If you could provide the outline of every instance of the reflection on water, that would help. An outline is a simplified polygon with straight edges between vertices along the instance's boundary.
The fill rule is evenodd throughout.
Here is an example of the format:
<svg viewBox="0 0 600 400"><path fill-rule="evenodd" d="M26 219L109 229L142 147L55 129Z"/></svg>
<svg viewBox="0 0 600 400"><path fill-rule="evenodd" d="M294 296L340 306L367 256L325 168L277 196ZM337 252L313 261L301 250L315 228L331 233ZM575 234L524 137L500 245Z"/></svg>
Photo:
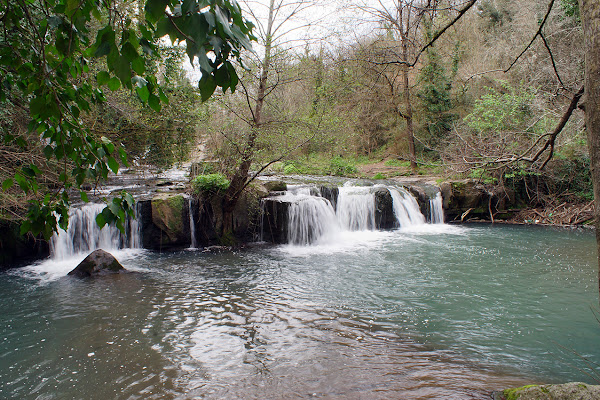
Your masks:
<svg viewBox="0 0 600 400"><path fill-rule="evenodd" d="M484 399L491 390L538 381L591 380L566 362L582 367L580 360L561 347L572 349L593 361L600 362L600 329L589 307L597 304L594 236L590 233L508 227L453 227L441 226L391 232L356 232L332 242L310 247L256 248L237 253L209 254L186 252L163 255L140 251L118 253L125 266L142 272L84 281L62 277L72 266L48 262L0 276L0 398L87 399L261 399L265 398L376 399L402 398L411 399Z"/></svg>

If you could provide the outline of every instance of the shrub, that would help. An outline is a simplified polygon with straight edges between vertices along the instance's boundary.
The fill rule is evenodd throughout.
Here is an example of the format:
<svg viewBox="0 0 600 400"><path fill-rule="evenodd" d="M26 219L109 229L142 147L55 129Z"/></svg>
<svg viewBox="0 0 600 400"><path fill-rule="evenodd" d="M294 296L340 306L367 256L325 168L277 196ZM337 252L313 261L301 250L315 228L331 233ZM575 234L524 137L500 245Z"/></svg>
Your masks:
<svg viewBox="0 0 600 400"><path fill-rule="evenodd" d="M330 175L342 176L354 174L358 172L357 167L351 161L344 159L338 155L330 160L329 171Z"/></svg>
<svg viewBox="0 0 600 400"><path fill-rule="evenodd" d="M284 166L283 170L284 174L289 175L295 174L299 174L300 172L297 167L293 164L288 164Z"/></svg>
<svg viewBox="0 0 600 400"><path fill-rule="evenodd" d="M192 182L192 186L194 193L198 194L203 193L215 193L226 190L230 186L230 182L223 174L215 173L211 174L200 175L194 178Z"/></svg>
<svg viewBox="0 0 600 400"><path fill-rule="evenodd" d="M372 177L374 178L372 179L379 180L386 179L386 178L382 173L378 173Z"/></svg>

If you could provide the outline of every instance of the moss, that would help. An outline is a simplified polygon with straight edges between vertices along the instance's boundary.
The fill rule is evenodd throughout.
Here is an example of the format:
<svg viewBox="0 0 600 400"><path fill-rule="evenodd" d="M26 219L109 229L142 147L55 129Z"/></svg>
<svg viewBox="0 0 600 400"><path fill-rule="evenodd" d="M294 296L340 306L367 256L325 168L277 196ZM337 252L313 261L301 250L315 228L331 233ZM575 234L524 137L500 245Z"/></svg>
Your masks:
<svg viewBox="0 0 600 400"><path fill-rule="evenodd" d="M527 386L518 387L520 388L507 389L503 391L503 396L504 396L506 400L517 400L520 398L521 392L522 390L534 387L538 387L538 385L525 385Z"/></svg>
<svg viewBox="0 0 600 400"><path fill-rule="evenodd" d="M177 238L181 236L183 232L183 212L185 204L185 198L181 195L175 195L177 196L160 197L152 199L152 204L153 222L168 235L168 241L173 242L177 241ZM163 242L167 240L167 238L163 238Z"/></svg>
<svg viewBox="0 0 600 400"><path fill-rule="evenodd" d="M223 246L226 246L231 247L235 246L237 242L235 237L233 233L231 232L225 232L219 239L219 244Z"/></svg>

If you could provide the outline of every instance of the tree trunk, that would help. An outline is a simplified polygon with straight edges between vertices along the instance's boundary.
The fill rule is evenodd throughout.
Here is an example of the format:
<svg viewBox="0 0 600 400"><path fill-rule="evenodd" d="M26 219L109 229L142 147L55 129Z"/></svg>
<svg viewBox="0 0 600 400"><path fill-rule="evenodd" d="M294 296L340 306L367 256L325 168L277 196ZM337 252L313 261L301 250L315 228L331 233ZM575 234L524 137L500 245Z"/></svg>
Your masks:
<svg viewBox="0 0 600 400"><path fill-rule="evenodd" d="M403 89L405 108L404 116L407 125L406 136L408 144L409 156L412 174L416 174L417 170L415 143L414 138L413 115L412 105L410 93L409 70L411 68L406 64L402 66L403 84ZM409 43L408 36L410 32L410 10L404 14L404 5L399 1L397 5L398 17L402 46L402 55L404 63L408 63L409 59Z"/></svg>
<svg viewBox="0 0 600 400"><path fill-rule="evenodd" d="M403 70L403 84L404 96L405 108L404 117L406 121L407 126L406 131L406 136L408 143L409 156L411 167L412 173L415 174L417 170L415 145L414 136L413 117L412 104L410 95L409 74L409 67L404 65Z"/></svg>
<svg viewBox="0 0 600 400"><path fill-rule="evenodd" d="M585 54L585 96L583 102L583 106L585 113L585 122L588 140L588 145L590 156L591 175L594 189L595 209L594 213L595 217L597 245L599 257L599 270L598 287L600 293L600 2L596 0L579 0L581 21L583 26Z"/></svg>
<svg viewBox="0 0 600 400"><path fill-rule="evenodd" d="M272 35L275 5L274 0L270 0L269 11L265 41L265 54L262 62L256 102L253 112L252 126L250 128L250 132L242 151L240 164L232 176L230 185L224 195L222 204L223 218L222 236L227 236L233 233L233 212L241 195L243 190L247 184L249 179L248 175L254 156L256 140L263 122L262 111L266 94L266 90L270 67L272 46Z"/></svg>

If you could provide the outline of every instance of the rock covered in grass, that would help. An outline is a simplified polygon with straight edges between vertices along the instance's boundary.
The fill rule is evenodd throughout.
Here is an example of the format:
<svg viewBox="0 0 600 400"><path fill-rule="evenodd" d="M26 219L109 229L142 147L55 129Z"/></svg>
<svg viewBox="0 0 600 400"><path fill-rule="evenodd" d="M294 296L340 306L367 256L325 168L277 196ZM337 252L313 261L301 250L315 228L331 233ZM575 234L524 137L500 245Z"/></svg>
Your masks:
<svg viewBox="0 0 600 400"><path fill-rule="evenodd" d="M78 266L68 273L68 275L82 278L126 272L125 268L119 263L113 255L101 249L98 249L89 254Z"/></svg>
<svg viewBox="0 0 600 400"><path fill-rule="evenodd" d="M549 385L530 385L512 389L507 389L501 392L495 393L494 400L596 400L600 399L600 385L593 385L577 382L572 383Z"/></svg>

